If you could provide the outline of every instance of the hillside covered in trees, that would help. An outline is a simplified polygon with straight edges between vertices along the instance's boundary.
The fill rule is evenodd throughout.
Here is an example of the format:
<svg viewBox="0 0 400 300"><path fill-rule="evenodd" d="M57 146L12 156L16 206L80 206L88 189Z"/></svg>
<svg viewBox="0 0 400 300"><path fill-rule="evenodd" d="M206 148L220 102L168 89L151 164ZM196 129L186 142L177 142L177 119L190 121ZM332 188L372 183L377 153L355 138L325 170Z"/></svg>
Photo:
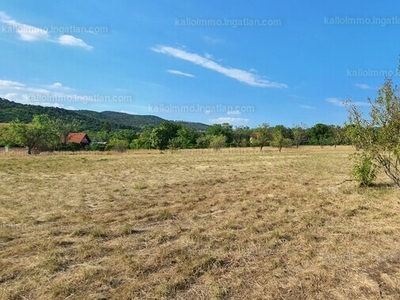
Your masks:
<svg viewBox="0 0 400 300"><path fill-rule="evenodd" d="M167 120L151 115L133 115L125 113L115 112L110 111L98 112L86 110L70 110L53 107L45 107L37 105L30 105L13 102L6 99L0 98L0 123L8 123L17 119L24 123L28 123L32 121L34 115L46 114L52 118L61 119L67 122L71 122L76 119L80 124L80 130L87 131L100 131L105 126L113 130L122 129L128 129L136 131L142 131L145 127L152 126L156 126ZM200 123L177 121L175 122L192 128L198 130L203 131L207 129L208 125Z"/></svg>
<svg viewBox="0 0 400 300"><path fill-rule="evenodd" d="M0 123L11 123L5 126L0 126L0 146L24 146L31 150L77 150L81 148L65 143L60 143L60 137L65 137L71 132L86 132L93 143L87 150L112 150L123 151L127 149L172 149L213 148L217 150L223 147L258 147L262 150L266 146L276 147L280 150L287 147L297 147L301 145L320 145L318 146L349 144L348 138L351 128L319 123L311 127L301 124L294 125L290 128L283 125L270 126L268 122L253 128L246 126L234 127L228 123L208 125L197 123L173 121L167 121L159 117L150 115L133 115L111 111L99 112L84 110L69 110L58 108L19 104L0 98Z"/></svg>

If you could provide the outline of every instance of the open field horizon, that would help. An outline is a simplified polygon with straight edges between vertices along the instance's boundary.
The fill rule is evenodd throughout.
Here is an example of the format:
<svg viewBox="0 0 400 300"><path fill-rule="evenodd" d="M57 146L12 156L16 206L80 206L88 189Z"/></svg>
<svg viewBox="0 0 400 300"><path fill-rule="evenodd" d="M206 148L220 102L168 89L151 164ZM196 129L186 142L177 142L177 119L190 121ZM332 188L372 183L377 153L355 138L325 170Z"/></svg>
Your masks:
<svg viewBox="0 0 400 300"><path fill-rule="evenodd" d="M7 153L0 156L0 299L350 299L400 299L400 208L399 191L383 174L379 174L377 182L372 188L360 188L355 181L345 182L353 165L348 156L354 152L353 147L333 146L283 149L281 153L276 149L227 148L219 151L203 150L158 151L154 150L129 151L122 154L91 153L42 155L32 156Z"/></svg>

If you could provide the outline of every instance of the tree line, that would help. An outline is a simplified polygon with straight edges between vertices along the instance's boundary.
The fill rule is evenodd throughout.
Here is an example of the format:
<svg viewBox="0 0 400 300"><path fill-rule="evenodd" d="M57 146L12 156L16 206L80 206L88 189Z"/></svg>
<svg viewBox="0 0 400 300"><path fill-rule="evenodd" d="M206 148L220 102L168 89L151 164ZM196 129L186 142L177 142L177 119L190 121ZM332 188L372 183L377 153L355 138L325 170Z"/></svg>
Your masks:
<svg viewBox="0 0 400 300"><path fill-rule="evenodd" d="M318 145L322 147L328 145L341 145L350 143L345 134L346 128L344 127L319 123L311 127L301 124L288 127L281 125L271 126L265 123L255 128L244 126L234 127L227 123L209 125L206 130L201 131L177 122L165 121L156 126L148 126L139 131L128 129L113 129L109 123L104 122L100 130L96 131L92 130L85 131L93 142L86 150L112 150L123 151L127 149L179 149L212 148L216 150L225 147L262 147L269 146L276 147L280 150L285 147L298 147L302 145ZM0 146L14 146L27 147L29 154L35 149L39 151L48 150L82 150L79 145L67 144L68 133L83 130L79 120L66 120L59 118L52 118L47 114L34 115L31 122L27 124L22 122L17 119L6 125L0 126Z"/></svg>

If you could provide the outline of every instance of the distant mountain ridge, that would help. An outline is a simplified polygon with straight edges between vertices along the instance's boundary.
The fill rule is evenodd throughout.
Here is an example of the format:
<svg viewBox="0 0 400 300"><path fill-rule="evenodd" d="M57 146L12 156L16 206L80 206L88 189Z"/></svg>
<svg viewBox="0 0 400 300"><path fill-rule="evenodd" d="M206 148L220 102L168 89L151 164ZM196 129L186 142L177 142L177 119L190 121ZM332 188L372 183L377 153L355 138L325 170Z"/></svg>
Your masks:
<svg viewBox="0 0 400 300"><path fill-rule="evenodd" d="M111 127L111 129L129 129L139 131L148 126L156 126L167 120L153 115L134 115L112 111L107 111L99 112L87 110L71 110L53 107L45 107L38 105L23 104L14 102L0 97L0 123L8 123L18 118L22 122L27 123L31 122L34 115L39 114L46 114L53 118L59 118L68 121L75 119L79 120L82 123L81 130L88 130L99 131L107 122ZM197 122L173 121L195 129L202 131L207 129L209 125Z"/></svg>

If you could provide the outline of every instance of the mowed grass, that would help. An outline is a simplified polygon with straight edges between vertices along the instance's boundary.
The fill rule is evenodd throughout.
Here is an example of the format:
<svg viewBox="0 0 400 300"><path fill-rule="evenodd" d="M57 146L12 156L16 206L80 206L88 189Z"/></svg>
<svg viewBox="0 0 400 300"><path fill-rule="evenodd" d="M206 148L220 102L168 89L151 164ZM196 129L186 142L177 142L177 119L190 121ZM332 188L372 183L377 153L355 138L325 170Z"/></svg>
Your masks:
<svg viewBox="0 0 400 300"><path fill-rule="evenodd" d="M374 188L359 188L356 182L340 183L349 178L351 163L348 158L353 149L347 147L305 148L278 151L269 149L261 152L257 149L224 149L220 151L191 151L167 152L149 151L110 155L1 156L0 164L0 299L380 299L400 299L400 192L381 174Z"/></svg>

